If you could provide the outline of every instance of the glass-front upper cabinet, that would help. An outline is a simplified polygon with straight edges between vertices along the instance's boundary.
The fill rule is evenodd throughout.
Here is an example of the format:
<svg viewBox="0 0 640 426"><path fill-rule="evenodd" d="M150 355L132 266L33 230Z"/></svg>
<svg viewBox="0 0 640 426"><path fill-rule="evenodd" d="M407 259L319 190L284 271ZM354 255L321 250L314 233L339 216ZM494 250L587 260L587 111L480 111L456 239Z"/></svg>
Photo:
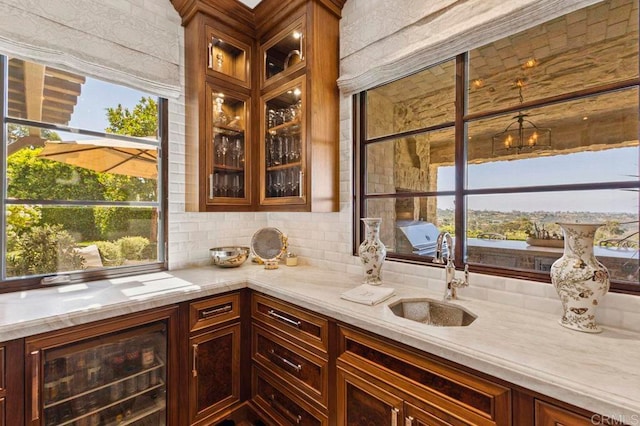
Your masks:
<svg viewBox="0 0 640 426"><path fill-rule="evenodd" d="M262 56L264 61L262 79L263 87L283 76L288 75L304 66L306 57L305 40L305 28L303 20L300 19L274 36L263 45L261 49Z"/></svg>
<svg viewBox="0 0 640 426"><path fill-rule="evenodd" d="M249 112L249 96L226 90L218 90L208 85L208 115L211 128L207 130L207 147L206 152L207 174L207 204L250 205L250 200L248 178L248 168L250 153L248 132Z"/></svg>
<svg viewBox="0 0 640 426"><path fill-rule="evenodd" d="M305 166L306 142L304 113L305 107L304 96L305 90L304 77L300 77L286 85L263 96L262 131L263 138L260 149L261 173L261 205L305 204Z"/></svg>
<svg viewBox="0 0 640 426"><path fill-rule="evenodd" d="M250 41L244 42L233 37L226 35L219 34L207 25L206 30L207 43L206 46L206 70L207 74L230 81L233 83L242 85L244 87L250 87L250 69L251 47Z"/></svg>

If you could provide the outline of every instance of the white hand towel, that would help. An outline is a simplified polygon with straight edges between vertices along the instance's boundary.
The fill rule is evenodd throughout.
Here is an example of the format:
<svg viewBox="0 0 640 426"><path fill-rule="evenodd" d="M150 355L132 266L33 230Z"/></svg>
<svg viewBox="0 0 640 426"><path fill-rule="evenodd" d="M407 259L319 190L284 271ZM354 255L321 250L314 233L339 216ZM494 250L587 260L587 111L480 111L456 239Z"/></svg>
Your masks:
<svg viewBox="0 0 640 426"><path fill-rule="evenodd" d="M366 284L362 284L362 285L347 291L341 294L341 298L350 301L367 305L374 305L383 301L389 298L395 294L395 289L393 288L374 286Z"/></svg>

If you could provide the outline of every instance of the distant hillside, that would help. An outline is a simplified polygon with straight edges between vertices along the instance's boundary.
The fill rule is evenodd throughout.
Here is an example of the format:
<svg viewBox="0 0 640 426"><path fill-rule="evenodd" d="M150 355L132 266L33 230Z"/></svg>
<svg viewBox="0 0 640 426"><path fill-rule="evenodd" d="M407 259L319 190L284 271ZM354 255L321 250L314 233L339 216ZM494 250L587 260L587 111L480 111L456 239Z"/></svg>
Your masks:
<svg viewBox="0 0 640 426"><path fill-rule="evenodd" d="M540 229L544 228L551 234L556 233L561 236L561 230L556 222L599 223L605 223L596 233L596 242L603 239L623 237L638 231L638 215L627 213L570 212L556 211L558 212L540 211L533 212L517 211L508 212L487 210L468 210L467 215L467 237L474 237L484 233L496 233L504 235L507 239L516 240L525 240L529 232L534 229L534 223ZM438 209L438 225L439 229L453 230L454 218L454 211L450 209ZM632 239L638 241L637 233Z"/></svg>

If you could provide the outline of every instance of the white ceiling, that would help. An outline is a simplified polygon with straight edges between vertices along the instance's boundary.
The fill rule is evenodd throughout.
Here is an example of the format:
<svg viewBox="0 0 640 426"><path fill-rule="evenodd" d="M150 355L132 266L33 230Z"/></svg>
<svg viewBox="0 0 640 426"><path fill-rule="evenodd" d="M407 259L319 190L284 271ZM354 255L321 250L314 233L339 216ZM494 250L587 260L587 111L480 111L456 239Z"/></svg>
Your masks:
<svg viewBox="0 0 640 426"><path fill-rule="evenodd" d="M243 3L251 8L253 8L262 0L239 0Z"/></svg>

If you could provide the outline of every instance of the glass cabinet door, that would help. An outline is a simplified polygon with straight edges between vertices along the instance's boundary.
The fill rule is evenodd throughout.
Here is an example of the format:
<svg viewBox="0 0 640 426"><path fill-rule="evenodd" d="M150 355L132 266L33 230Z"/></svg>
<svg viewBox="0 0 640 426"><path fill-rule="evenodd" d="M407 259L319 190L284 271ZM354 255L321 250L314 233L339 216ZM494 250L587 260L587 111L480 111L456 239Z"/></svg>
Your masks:
<svg viewBox="0 0 640 426"><path fill-rule="evenodd" d="M207 73L216 77L232 81L233 83L240 84L246 87L250 87L250 64L251 48L250 41L243 42L227 35L222 35L215 32L211 27L207 26L206 31L207 42L206 61L206 69Z"/></svg>
<svg viewBox="0 0 640 426"><path fill-rule="evenodd" d="M78 425L145 424L166 425L166 389L167 329L164 323L157 324L85 341L44 351L42 402L44 414L42 425Z"/></svg>
<svg viewBox="0 0 640 426"><path fill-rule="evenodd" d="M306 59L305 53L305 30L303 20L299 20L276 35L262 46L262 53L264 61L263 68L263 85L269 83L278 77L283 76L303 67Z"/></svg>
<svg viewBox="0 0 640 426"><path fill-rule="evenodd" d="M304 97L305 87L303 78L299 78L274 93L266 95L263 99L263 117L262 124L264 141L261 145L261 201L265 204L293 204L304 203L305 185L305 142Z"/></svg>
<svg viewBox="0 0 640 426"><path fill-rule="evenodd" d="M215 90L209 86L208 92L209 96L208 105L211 126L207 153L208 177L208 204L249 204L248 177L247 173L250 153L248 143L247 127L248 117L248 97L237 93Z"/></svg>

